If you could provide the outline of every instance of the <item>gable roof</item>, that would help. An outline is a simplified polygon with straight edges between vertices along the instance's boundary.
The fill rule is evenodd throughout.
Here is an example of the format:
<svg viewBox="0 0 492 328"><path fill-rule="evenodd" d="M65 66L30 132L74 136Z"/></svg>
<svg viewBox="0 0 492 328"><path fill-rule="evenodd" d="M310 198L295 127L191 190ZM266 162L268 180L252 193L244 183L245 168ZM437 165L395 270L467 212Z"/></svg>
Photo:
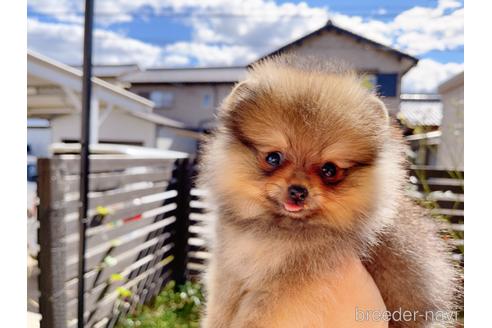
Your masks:
<svg viewBox="0 0 492 328"><path fill-rule="evenodd" d="M312 38L320 35L323 31L334 32L347 36L353 39L358 42L362 42L371 46L378 50L388 53L400 59L404 58L410 61L411 63L410 67L405 70L403 74L407 72L411 68L417 64L418 58L412 56L390 47L364 37L342 28L333 24L332 20L328 20L326 24L321 28L310 33L273 51L261 57L253 62L252 64L256 62L260 61L268 57L279 54L288 50L295 46L299 46L305 41Z"/></svg>

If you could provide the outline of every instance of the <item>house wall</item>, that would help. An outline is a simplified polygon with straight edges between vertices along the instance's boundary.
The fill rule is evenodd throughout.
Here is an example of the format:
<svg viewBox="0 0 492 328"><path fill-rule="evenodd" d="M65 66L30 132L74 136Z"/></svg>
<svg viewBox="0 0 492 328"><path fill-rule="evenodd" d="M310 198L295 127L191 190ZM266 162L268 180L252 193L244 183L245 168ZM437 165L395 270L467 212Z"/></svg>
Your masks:
<svg viewBox="0 0 492 328"><path fill-rule="evenodd" d="M441 92L443 107L443 119L440 128L442 132L441 141L438 149L437 160L437 164L446 168L462 170L464 169L464 84L462 79L459 84L452 87Z"/></svg>
<svg viewBox="0 0 492 328"><path fill-rule="evenodd" d="M149 98L152 91L164 91L173 93L174 99L171 108L156 108L153 112L184 123L190 127L203 127L210 126L210 122L213 122L216 109L231 90L234 84L170 84L132 85L130 91ZM203 101L205 95L209 95L211 99L209 106L204 106Z"/></svg>
<svg viewBox="0 0 492 328"><path fill-rule="evenodd" d="M134 117L119 110L113 110L103 122L99 129L99 141L103 141L140 143L146 147L154 147L156 144L156 127L153 123ZM74 114L72 115L66 115L57 117L51 120L52 134L52 142L61 142L67 139L72 140L80 138L80 114Z"/></svg>
<svg viewBox="0 0 492 328"><path fill-rule="evenodd" d="M401 77L399 73L402 69L401 63L395 56L385 52L376 50L367 44L354 42L353 38L328 31L323 31L318 37L310 38L303 41L299 46L291 47L288 51L300 56L312 56L343 61L359 72L376 73L391 73L398 74L397 83L397 92L396 97L388 97L383 100L391 113L396 114L399 109L400 95L400 87Z"/></svg>

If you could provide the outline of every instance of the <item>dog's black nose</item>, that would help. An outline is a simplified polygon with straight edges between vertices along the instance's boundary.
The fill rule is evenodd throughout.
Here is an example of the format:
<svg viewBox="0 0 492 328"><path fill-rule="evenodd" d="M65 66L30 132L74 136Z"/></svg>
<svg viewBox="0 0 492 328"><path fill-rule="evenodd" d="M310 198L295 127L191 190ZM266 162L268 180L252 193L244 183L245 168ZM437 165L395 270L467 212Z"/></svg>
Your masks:
<svg viewBox="0 0 492 328"><path fill-rule="evenodd" d="M308 191L304 186L298 185L290 185L288 189L289 198L294 201L296 202L300 202L304 201L307 197L308 195Z"/></svg>

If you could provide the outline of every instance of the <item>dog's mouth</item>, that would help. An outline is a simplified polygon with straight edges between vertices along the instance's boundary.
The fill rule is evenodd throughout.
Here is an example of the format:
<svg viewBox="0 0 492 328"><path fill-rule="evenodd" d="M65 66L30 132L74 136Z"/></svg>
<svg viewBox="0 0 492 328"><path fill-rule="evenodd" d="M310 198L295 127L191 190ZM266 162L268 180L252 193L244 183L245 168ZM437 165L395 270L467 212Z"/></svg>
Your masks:
<svg viewBox="0 0 492 328"><path fill-rule="evenodd" d="M286 201L284 202L283 203L283 208L287 211L293 213L300 212L304 210L304 202L299 202L301 203L296 202Z"/></svg>
<svg viewBox="0 0 492 328"><path fill-rule="evenodd" d="M275 212L281 216L288 217L296 219L302 219L310 217L312 214L313 210L309 208L305 202L293 202L288 200L282 201L276 199L272 197L266 197L272 205Z"/></svg>

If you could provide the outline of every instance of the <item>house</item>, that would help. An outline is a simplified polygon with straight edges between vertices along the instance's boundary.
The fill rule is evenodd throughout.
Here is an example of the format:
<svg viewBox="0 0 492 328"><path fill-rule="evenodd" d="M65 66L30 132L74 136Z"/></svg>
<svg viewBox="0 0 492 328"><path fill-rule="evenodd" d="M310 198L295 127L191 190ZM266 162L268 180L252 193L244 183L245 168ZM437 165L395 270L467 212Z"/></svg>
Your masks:
<svg viewBox="0 0 492 328"><path fill-rule="evenodd" d="M400 99L400 109L396 117L408 128L413 129L419 128L423 130L417 132L428 132L438 130L442 120L442 104L440 95L436 94L401 94Z"/></svg>
<svg viewBox="0 0 492 328"><path fill-rule="evenodd" d="M396 115L412 151L410 155L415 163L421 165L436 165L437 159L437 150L439 146L441 133L439 129L442 119L442 104L440 95L436 94L401 94L400 112Z"/></svg>
<svg viewBox="0 0 492 328"><path fill-rule="evenodd" d="M30 145L37 151L33 155L46 156L48 145L54 142L78 142L80 135L80 125L82 78L82 71L60 63L31 51L27 51L27 100L28 134L32 142L36 141L36 145ZM159 140L157 136L160 129L167 129L178 135L197 138L199 135L188 130L183 123L153 113L154 103L129 91L97 78L92 78L91 127L91 143L114 143L155 147L159 144L168 148L174 148L172 139ZM38 138L41 132L44 138Z"/></svg>
<svg viewBox="0 0 492 328"><path fill-rule="evenodd" d="M202 130L209 128L214 125L214 114L217 107L230 91L234 84L238 81L245 78L247 71L245 67L214 67L212 68L187 68L165 69L152 69L131 73L123 76L121 80L131 85L130 90L137 94L153 101L155 105L155 112L182 122L189 126Z"/></svg>
<svg viewBox="0 0 492 328"><path fill-rule="evenodd" d="M268 57L286 52L301 56L311 56L331 59L348 63L351 67L364 76L366 84L370 89L375 89L383 99L391 114L395 115L399 108L401 77L417 64L418 59L395 49L378 43L335 25L330 19L323 27L261 57L257 61Z"/></svg>
<svg viewBox="0 0 492 328"><path fill-rule="evenodd" d="M215 122L214 114L216 109L232 88L234 84L245 77L247 69L252 63L245 67L174 68L157 68L131 72L120 77L119 81L130 84L129 90L153 101L156 105L156 113L184 123L188 126L198 131L206 130L214 126ZM394 49L383 45L341 28L329 21L325 26L295 41L285 45L259 58L258 61L270 56L286 52L290 52L303 56L307 55L346 61L358 72L364 75L366 85L371 89L375 89L383 98L392 115L396 115L400 102L400 86L402 76L416 64L418 59ZM193 141L189 141L187 149L175 149L191 152L196 145ZM159 136L163 138L172 137L169 132L162 130Z"/></svg>
<svg viewBox="0 0 492 328"><path fill-rule="evenodd" d="M440 128L441 132L441 140L437 154L437 165L450 169L463 170L464 166L464 72L461 72L443 83L439 86L438 91L441 95L443 106L443 116L442 123Z"/></svg>

